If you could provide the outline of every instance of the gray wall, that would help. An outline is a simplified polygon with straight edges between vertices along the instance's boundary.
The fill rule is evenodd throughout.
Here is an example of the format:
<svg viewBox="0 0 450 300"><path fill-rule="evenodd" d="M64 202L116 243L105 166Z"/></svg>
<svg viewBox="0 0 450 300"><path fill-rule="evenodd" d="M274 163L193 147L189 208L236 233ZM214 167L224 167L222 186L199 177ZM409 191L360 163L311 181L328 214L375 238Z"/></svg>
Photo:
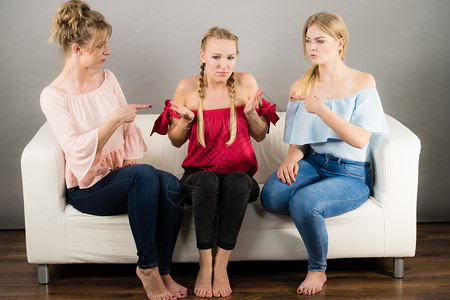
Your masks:
<svg viewBox="0 0 450 300"><path fill-rule="evenodd" d="M289 86L308 68L301 51L301 30L306 17L320 11L333 11L342 15L349 28L350 40L346 61L348 65L374 75L386 112L402 122L418 135L422 142L418 204L418 221L450 221L449 184L448 176L449 158L449 106L450 84L449 77L450 22L448 17L450 2L443 0L418 1L414 0L397 1L393 0L366 1L358 0L335 1L265 0L215 0L167 1L145 0L130 1L110 0L90 0L91 8L101 11L113 26L113 33L110 43L113 52L105 66L116 74L130 103L150 103L157 114L162 110L164 99L171 98L179 79L199 73L199 42L207 29L216 25L230 29L240 37L240 53L236 70L253 73L260 86L283 111L286 107ZM42 88L49 84L62 68L63 60L56 47L48 44L51 20L56 9L63 1L41 0L0 0L0 86L1 108L0 119L2 164L0 178L0 229L24 227L20 161L21 151L45 120L39 105L39 96Z"/></svg>

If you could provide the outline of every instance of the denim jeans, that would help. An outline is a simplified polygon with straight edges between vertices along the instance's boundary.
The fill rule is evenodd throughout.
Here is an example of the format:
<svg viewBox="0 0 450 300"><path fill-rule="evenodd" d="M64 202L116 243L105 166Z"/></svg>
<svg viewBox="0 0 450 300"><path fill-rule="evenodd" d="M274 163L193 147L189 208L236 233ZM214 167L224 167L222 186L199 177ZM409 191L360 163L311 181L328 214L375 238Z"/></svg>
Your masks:
<svg viewBox="0 0 450 300"><path fill-rule="evenodd" d="M246 209L248 203L256 200L259 194L259 186L255 180L248 174L240 171L223 175L200 169L194 168L187 168L181 180L182 190L189 196L185 198L185 202L193 205L197 244L198 249L211 249L213 246L216 223L218 217L218 237L217 244L221 249L230 250L234 249Z"/></svg>
<svg viewBox="0 0 450 300"><path fill-rule="evenodd" d="M129 221L137 249L138 260L137 265L143 269L157 267L162 275L169 274L172 260L172 255L181 223L183 211L181 199L180 185L178 179L169 173L156 169L150 165L138 164L119 169L110 173L93 186L86 189L72 188L67 191L67 199L71 205L81 212L94 215L105 216L128 213Z"/></svg>
<svg viewBox="0 0 450 300"><path fill-rule="evenodd" d="M288 184L282 183L275 172L269 177L261 192L261 203L268 211L279 214L290 214L302 238L308 253L308 269L312 271L321 272L326 270L326 262L328 247L328 236L324 218L334 217L353 210L366 201L370 194L371 175L369 163L348 161L340 159L328 154L318 154L309 149L308 155L298 162L299 169L294 183Z"/></svg>

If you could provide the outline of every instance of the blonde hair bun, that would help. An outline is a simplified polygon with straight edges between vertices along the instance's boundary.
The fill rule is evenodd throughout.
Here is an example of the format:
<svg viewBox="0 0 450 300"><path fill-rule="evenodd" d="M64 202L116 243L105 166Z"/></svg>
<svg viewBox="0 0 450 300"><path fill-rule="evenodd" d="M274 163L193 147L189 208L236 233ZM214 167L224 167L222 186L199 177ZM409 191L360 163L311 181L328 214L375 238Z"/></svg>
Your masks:
<svg viewBox="0 0 450 300"><path fill-rule="evenodd" d="M63 52L67 52L73 42L85 47L92 38L93 33L91 29L96 29L94 35L96 35L98 31L106 30L110 36L112 29L111 25L106 22L102 14L96 11L91 10L88 3L78 0L70 0L61 5L54 17L52 24L52 34L49 39L50 42L57 40Z"/></svg>

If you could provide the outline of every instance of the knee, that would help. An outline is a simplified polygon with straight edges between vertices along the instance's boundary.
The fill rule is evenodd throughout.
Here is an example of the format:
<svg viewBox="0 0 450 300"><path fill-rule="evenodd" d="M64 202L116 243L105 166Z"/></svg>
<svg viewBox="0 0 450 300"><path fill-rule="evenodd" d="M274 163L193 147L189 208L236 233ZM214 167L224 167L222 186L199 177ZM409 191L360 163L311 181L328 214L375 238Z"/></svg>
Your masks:
<svg viewBox="0 0 450 300"><path fill-rule="evenodd" d="M223 188L226 189L234 189L242 187L246 187L250 188L252 185L252 179L247 173L239 171L237 171L229 174L224 178L223 183Z"/></svg>
<svg viewBox="0 0 450 300"><path fill-rule="evenodd" d="M271 182L267 181L264 185L261 191L260 197L262 206L268 211L274 213L281 213L283 214L288 213L288 205L289 197L283 197L279 192L275 185L280 184L280 183Z"/></svg>
<svg viewBox="0 0 450 300"><path fill-rule="evenodd" d="M160 182L163 189L176 191L180 190L180 182L177 177L172 174L161 170L157 170L159 177Z"/></svg>
<svg viewBox="0 0 450 300"><path fill-rule="evenodd" d="M291 199L289 203L289 210L292 217L301 219L306 220L311 217L315 214L319 212L320 208L320 204L312 197L306 192L302 190L298 190L295 194Z"/></svg>
<svg viewBox="0 0 450 300"><path fill-rule="evenodd" d="M136 181L145 181L154 182L159 181L159 177L158 177L156 169L152 166L147 164L138 164L132 166L126 167L132 169L134 177Z"/></svg>
<svg viewBox="0 0 450 300"><path fill-rule="evenodd" d="M195 185L199 187L217 186L219 182L219 180L218 176L214 173L209 171L204 171L204 170L196 173L196 177L194 181Z"/></svg>

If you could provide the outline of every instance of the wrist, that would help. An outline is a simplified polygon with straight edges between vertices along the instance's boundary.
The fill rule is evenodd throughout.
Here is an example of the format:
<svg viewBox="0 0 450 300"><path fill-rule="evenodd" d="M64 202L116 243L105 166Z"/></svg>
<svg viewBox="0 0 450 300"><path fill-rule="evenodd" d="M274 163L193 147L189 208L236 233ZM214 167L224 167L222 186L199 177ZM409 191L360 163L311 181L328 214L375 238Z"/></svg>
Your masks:
<svg viewBox="0 0 450 300"><path fill-rule="evenodd" d="M327 117L331 111L331 110L327 105L323 104L322 108L316 113L321 119L323 119Z"/></svg>
<svg viewBox="0 0 450 300"><path fill-rule="evenodd" d="M179 118L177 125L184 130L187 131L191 130L192 126L192 121L189 121L183 118L181 118L180 120Z"/></svg>
<svg viewBox="0 0 450 300"><path fill-rule="evenodd" d="M254 121L254 120L257 121L261 119L257 112L255 110L251 110L251 111L245 113L245 115L248 121L249 120Z"/></svg>

